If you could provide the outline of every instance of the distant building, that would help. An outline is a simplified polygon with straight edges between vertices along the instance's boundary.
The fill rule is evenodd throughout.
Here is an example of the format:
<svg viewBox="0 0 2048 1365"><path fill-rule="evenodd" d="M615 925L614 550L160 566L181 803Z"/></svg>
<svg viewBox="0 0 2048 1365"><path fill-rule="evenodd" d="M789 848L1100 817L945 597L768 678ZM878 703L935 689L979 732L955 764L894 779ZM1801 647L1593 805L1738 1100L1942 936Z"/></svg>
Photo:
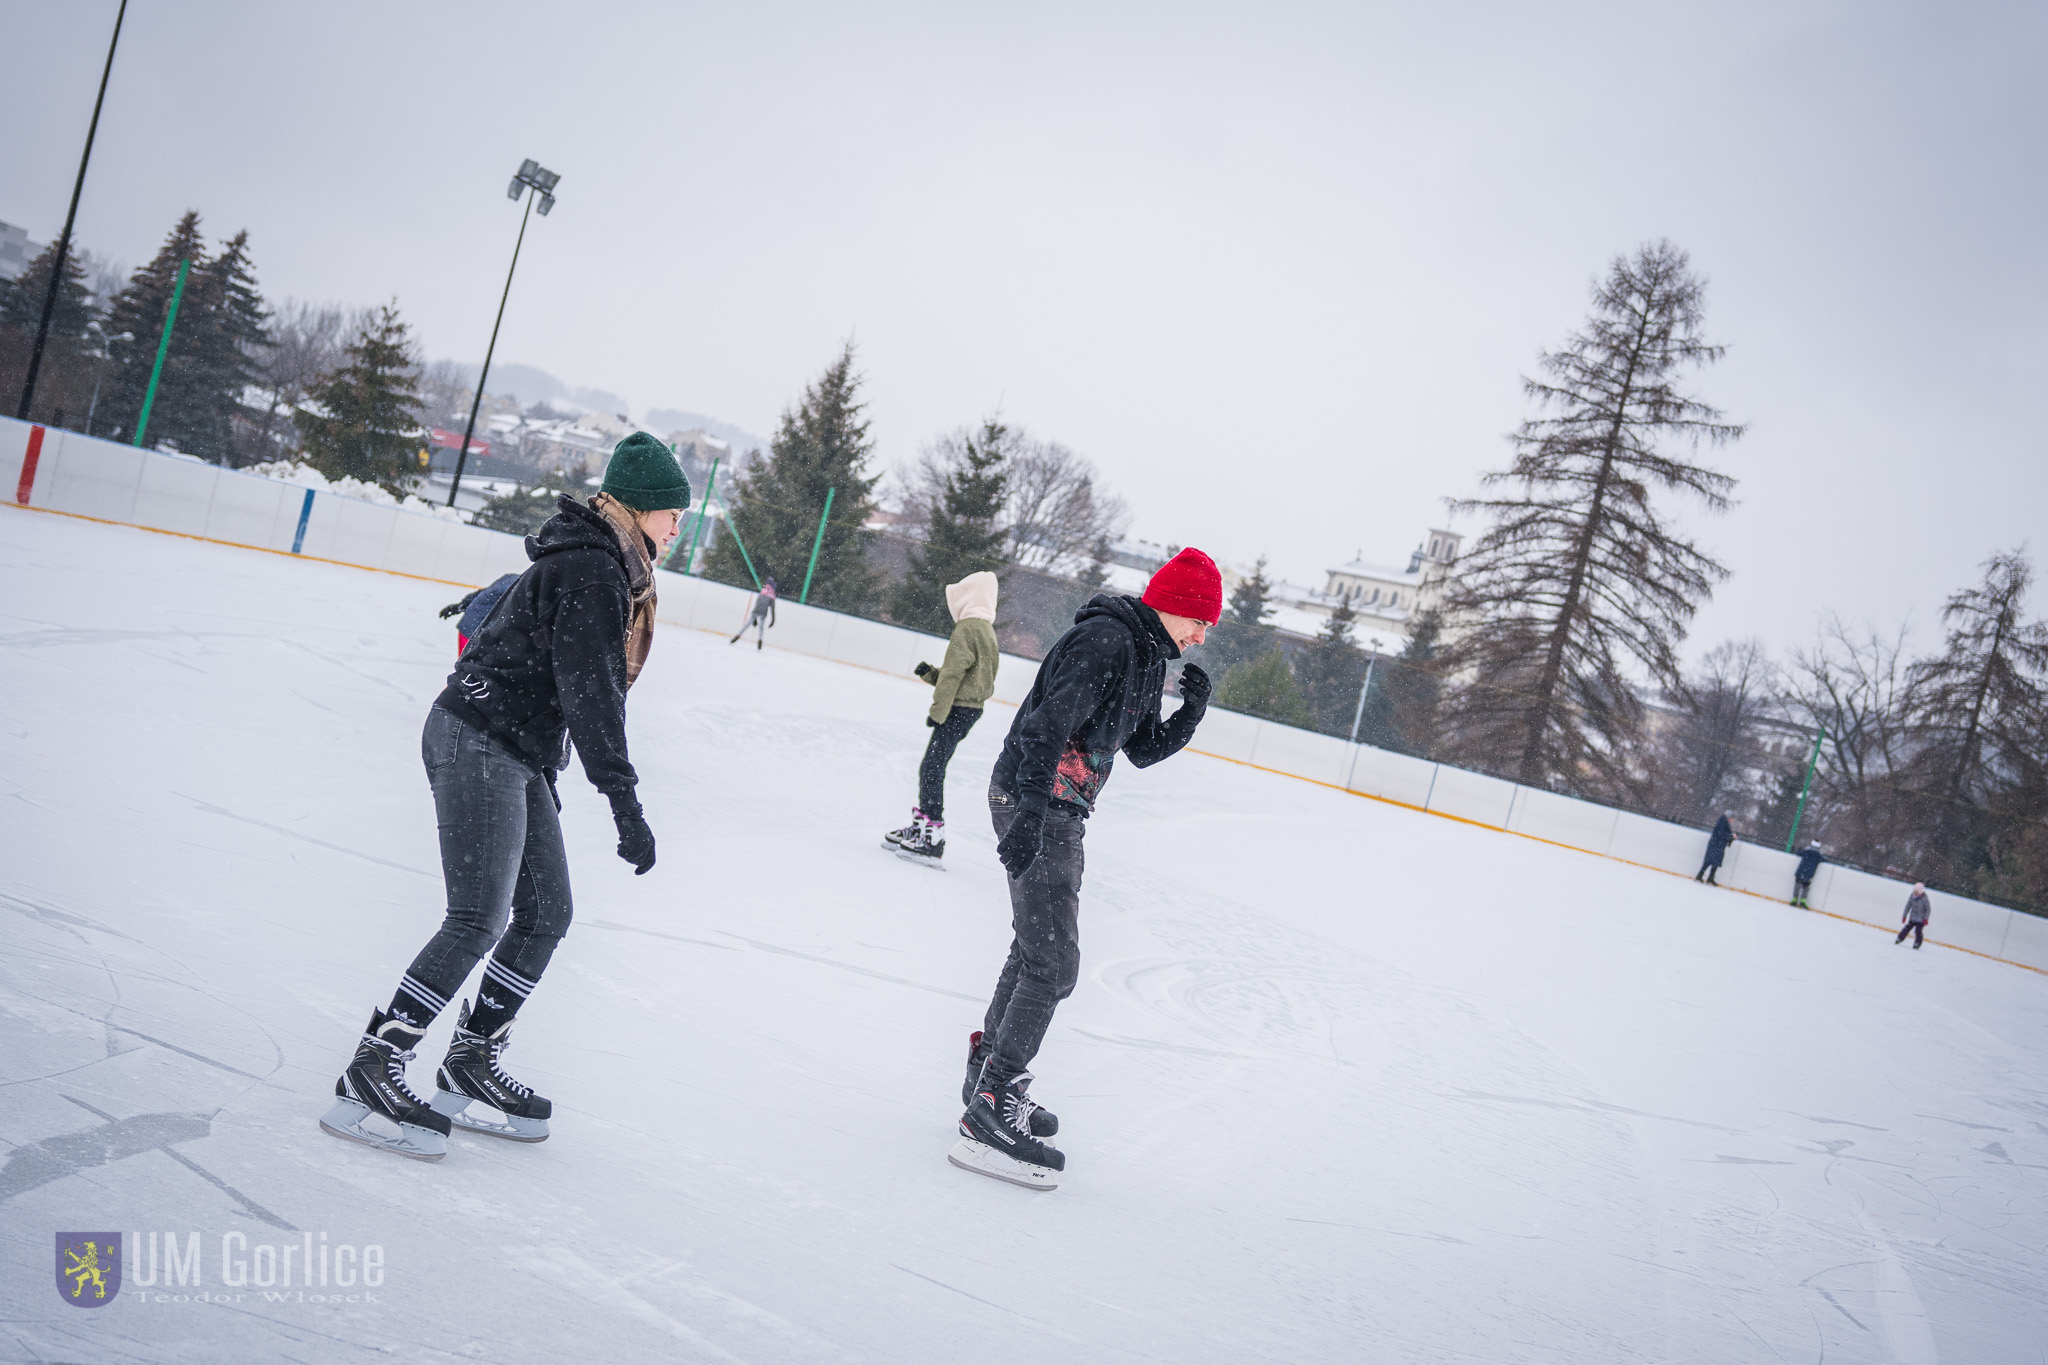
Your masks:
<svg viewBox="0 0 2048 1365"><path fill-rule="evenodd" d="M31 242L24 228L0 221L0 280L11 281L19 277L44 248L44 244Z"/></svg>
<svg viewBox="0 0 2048 1365"><path fill-rule="evenodd" d="M1404 638L1418 612L1438 605L1461 546L1462 536L1434 528L1409 556L1406 568L1370 562L1361 557L1326 572L1326 583L1318 590L1285 583L1276 583L1269 599L1275 609L1274 625L1308 635L1320 629L1340 604L1348 604L1356 619L1355 631L1363 638L1377 631Z"/></svg>

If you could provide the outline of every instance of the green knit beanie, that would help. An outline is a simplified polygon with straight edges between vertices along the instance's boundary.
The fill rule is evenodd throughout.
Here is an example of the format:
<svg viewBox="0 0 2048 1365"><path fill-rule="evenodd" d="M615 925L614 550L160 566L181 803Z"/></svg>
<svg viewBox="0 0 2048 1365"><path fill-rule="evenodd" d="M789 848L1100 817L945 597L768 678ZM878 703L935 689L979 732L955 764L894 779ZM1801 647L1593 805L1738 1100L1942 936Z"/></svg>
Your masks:
<svg viewBox="0 0 2048 1365"><path fill-rule="evenodd" d="M662 441L643 431L635 431L617 445L607 466L601 490L627 506L641 512L688 508L691 498L689 483L676 457Z"/></svg>

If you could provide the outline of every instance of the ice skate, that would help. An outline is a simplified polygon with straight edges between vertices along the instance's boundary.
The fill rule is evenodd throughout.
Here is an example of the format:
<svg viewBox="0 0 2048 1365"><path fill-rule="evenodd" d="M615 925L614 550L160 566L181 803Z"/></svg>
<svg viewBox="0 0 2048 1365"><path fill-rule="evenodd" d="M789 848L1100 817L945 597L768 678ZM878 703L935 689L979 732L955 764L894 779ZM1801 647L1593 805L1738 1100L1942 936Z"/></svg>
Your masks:
<svg viewBox="0 0 2048 1365"><path fill-rule="evenodd" d="M412 1050L423 1036L380 1009L373 1013L354 1058L335 1084L335 1102L320 1120L320 1126L333 1136L385 1149L416 1160L441 1160L446 1154L446 1139L450 1125L449 1118L424 1104L406 1083L405 1066L416 1055ZM395 1136L364 1125L374 1115L396 1128Z"/></svg>
<svg viewBox="0 0 2048 1365"><path fill-rule="evenodd" d="M1032 1105L1027 1095L1031 1074L1024 1072L997 1086L986 1075L958 1124L962 1137L949 1154L948 1161L959 1168L1032 1189L1049 1190L1057 1187L1064 1164L1064 1153L1032 1136L1028 1127Z"/></svg>
<svg viewBox="0 0 2048 1365"><path fill-rule="evenodd" d="M983 1031L977 1030L970 1034L970 1045L961 1095L963 1106L971 1105L987 1058L992 1046ZM1022 1102L1029 1106L1027 1122L1031 1136L1042 1139L1055 1136L1059 1129L1059 1121L1053 1113L1029 1098L1028 1087L1020 1095Z"/></svg>
<svg viewBox="0 0 2048 1365"><path fill-rule="evenodd" d="M458 1128L530 1144L548 1139L552 1103L509 1075L503 1067L502 1056L509 1046L510 1020L488 1036L469 1030L470 1005L464 1000L449 1050L437 1074L437 1090L430 1108ZM472 1103L488 1107L500 1116L497 1120L469 1110Z"/></svg>
<svg viewBox="0 0 2048 1365"><path fill-rule="evenodd" d="M895 844L898 855L908 861L934 868L943 868L942 860L945 847L943 822L924 817L920 812L917 831L914 836Z"/></svg>
<svg viewBox="0 0 2048 1365"><path fill-rule="evenodd" d="M911 823L900 829L890 831L883 836L885 846L894 849L920 838L924 828L925 818L921 809L913 807Z"/></svg>

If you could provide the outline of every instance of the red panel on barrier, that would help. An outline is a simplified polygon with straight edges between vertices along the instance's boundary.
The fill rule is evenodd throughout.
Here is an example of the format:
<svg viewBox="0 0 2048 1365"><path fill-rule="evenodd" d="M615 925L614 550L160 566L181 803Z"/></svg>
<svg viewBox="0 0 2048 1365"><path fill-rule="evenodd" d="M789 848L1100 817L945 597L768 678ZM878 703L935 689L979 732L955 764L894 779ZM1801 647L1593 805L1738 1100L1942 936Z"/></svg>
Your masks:
<svg viewBox="0 0 2048 1365"><path fill-rule="evenodd" d="M45 429L42 425L33 425L30 431L25 454L20 472L16 496L18 504L28 505L38 465Z"/></svg>

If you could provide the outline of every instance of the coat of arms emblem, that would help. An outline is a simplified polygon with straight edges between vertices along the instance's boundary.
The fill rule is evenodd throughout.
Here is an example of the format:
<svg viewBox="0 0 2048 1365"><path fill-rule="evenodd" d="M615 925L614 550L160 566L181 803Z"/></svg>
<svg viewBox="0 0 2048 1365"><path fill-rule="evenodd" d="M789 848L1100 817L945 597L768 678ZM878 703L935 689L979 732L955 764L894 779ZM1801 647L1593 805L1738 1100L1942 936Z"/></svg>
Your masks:
<svg viewBox="0 0 2048 1365"><path fill-rule="evenodd" d="M120 1289L122 1276L121 1234L117 1232L57 1232L55 1236L55 1269L58 1292L67 1304L83 1308L101 1307L113 1301Z"/></svg>

